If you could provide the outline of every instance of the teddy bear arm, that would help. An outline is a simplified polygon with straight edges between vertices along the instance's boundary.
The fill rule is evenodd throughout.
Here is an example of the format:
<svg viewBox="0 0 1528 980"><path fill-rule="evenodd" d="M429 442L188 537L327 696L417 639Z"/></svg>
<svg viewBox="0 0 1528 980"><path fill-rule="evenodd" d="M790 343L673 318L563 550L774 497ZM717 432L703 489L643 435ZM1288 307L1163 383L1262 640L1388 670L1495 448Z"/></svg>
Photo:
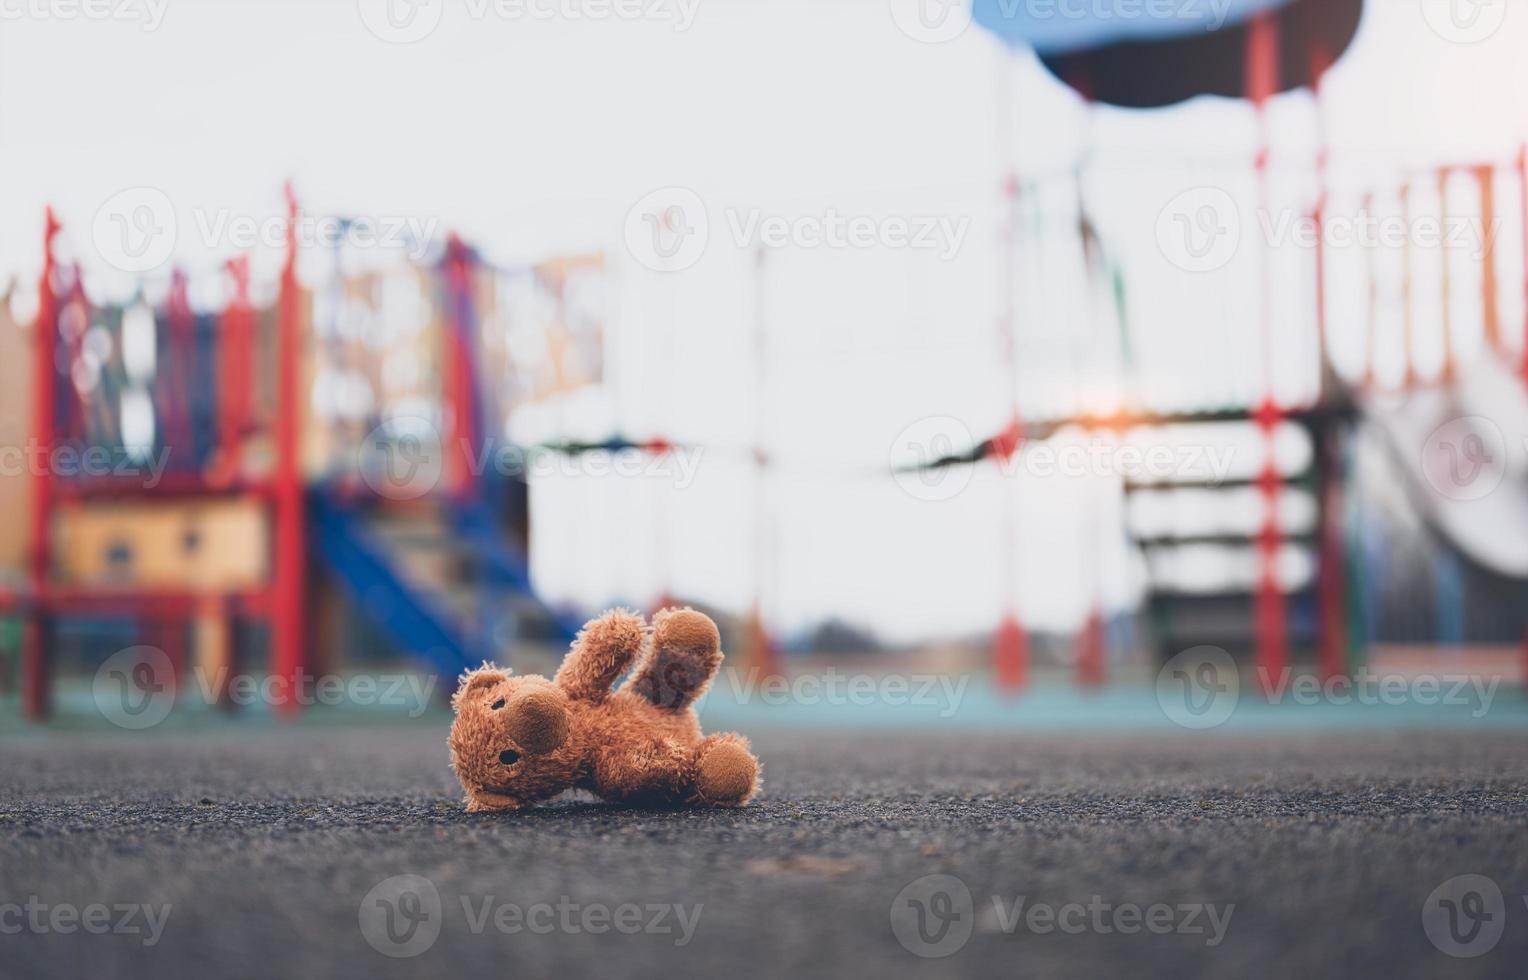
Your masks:
<svg viewBox="0 0 1528 980"><path fill-rule="evenodd" d="M579 634L553 680L571 698L599 702L604 701L610 694L611 685L632 662L643 647L645 636L645 623L640 615L617 608L588 623Z"/></svg>
<svg viewBox="0 0 1528 980"><path fill-rule="evenodd" d="M527 804L523 801L487 790L474 790L468 792L466 799L468 812L505 812L523 809Z"/></svg>

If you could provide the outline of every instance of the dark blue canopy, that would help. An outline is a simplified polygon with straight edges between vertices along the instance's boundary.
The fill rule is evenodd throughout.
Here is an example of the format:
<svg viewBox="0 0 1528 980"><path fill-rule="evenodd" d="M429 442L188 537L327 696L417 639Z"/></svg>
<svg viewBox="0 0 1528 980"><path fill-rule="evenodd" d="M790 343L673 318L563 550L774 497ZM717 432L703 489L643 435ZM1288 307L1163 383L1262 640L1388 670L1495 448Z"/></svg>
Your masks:
<svg viewBox="0 0 1528 980"><path fill-rule="evenodd" d="M1248 52L1254 45L1254 17L1269 29L1256 32L1257 39L1268 44L1257 82L1265 95L1310 86L1346 51L1358 29L1364 0L973 0L973 19L1011 45L1033 46L1047 70L1091 101L1128 108L1158 108L1203 95L1240 98L1249 96Z"/></svg>

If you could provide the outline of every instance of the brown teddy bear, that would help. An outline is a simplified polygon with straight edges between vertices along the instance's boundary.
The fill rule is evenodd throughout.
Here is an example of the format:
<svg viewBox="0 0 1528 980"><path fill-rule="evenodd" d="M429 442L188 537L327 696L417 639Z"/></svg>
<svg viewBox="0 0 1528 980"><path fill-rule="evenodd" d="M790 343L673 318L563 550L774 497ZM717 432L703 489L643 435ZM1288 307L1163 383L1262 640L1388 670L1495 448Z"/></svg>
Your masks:
<svg viewBox="0 0 1528 980"><path fill-rule="evenodd" d="M451 703L457 714L449 737L452 765L466 791L469 812L516 810L550 798L570 788L585 788L605 800L644 805L741 806L757 792L759 765L742 736L726 732L703 737L692 704L704 691L723 658L718 630L710 618L689 608L656 613L650 633L640 615L615 609L585 625L552 681L536 675L509 677L509 671L487 664L464 675ZM615 692L610 685L641 655L632 676Z"/></svg>

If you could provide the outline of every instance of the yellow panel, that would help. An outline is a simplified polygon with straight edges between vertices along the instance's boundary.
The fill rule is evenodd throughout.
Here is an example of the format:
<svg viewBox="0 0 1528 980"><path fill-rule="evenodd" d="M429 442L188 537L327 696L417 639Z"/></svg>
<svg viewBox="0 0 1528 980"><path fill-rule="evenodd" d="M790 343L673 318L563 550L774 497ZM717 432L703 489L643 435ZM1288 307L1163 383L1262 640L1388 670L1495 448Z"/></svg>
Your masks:
<svg viewBox="0 0 1528 980"><path fill-rule="evenodd" d="M220 500L202 503L90 503L60 508L55 526L57 578L63 583L199 591L221 591L261 587L268 579L270 543L267 512L258 501Z"/></svg>

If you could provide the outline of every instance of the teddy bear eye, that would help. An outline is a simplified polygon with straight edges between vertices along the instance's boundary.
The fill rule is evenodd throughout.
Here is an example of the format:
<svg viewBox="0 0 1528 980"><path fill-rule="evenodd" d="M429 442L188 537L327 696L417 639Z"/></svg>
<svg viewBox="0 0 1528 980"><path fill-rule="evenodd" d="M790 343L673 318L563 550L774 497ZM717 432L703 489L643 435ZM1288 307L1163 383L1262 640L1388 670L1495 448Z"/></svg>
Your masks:
<svg viewBox="0 0 1528 980"><path fill-rule="evenodd" d="M505 706L506 702L505 698L500 698L491 705L492 710L500 710Z"/></svg>

